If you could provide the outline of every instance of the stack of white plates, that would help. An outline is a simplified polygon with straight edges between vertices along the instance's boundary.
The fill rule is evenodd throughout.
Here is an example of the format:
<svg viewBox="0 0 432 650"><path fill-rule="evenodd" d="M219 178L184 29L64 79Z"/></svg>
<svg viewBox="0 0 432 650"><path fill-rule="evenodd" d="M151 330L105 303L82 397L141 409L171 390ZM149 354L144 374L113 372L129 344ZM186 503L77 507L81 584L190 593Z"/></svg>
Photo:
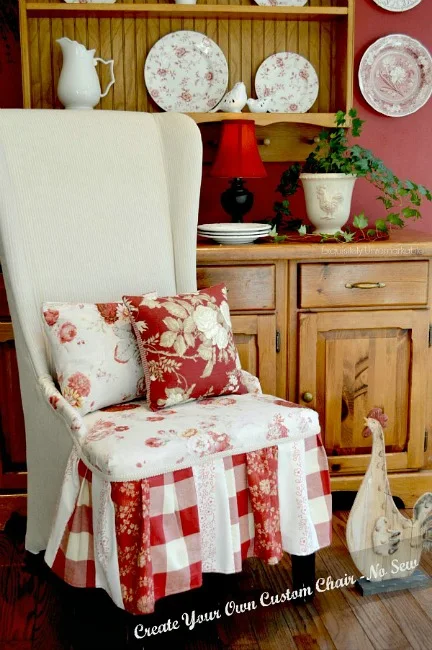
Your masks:
<svg viewBox="0 0 432 650"><path fill-rule="evenodd" d="M211 239L221 244L228 245L248 244L259 238L268 236L271 229L271 225L262 223L216 223L212 224L206 224L198 226L198 234L202 237Z"/></svg>

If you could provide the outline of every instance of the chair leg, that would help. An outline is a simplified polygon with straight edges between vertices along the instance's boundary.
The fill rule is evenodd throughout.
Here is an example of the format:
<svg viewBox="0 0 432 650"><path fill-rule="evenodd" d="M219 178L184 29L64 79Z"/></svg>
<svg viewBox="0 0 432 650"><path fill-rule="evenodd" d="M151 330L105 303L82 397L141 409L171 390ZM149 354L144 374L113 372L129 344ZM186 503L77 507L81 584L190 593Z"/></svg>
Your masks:
<svg viewBox="0 0 432 650"><path fill-rule="evenodd" d="M303 603L312 600L315 594L315 553L305 556L291 555L292 569L292 575L293 591L297 591L300 595L292 602Z"/></svg>

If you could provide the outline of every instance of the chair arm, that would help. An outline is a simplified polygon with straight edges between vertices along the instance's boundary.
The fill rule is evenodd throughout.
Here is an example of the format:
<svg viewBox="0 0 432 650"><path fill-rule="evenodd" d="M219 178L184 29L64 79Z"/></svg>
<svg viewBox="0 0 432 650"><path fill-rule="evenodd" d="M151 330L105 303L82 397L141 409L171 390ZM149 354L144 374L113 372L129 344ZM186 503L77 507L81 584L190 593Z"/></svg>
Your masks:
<svg viewBox="0 0 432 650"><path fill-rule="evenodd" d="M245 370L241 369L242 379L243 384L246 388L248 393L255 394L262 394L262 389L258 378L253 375Z"/></svg>
<svg viewBox="0 0 432 650"><path fill-rule="evenodd" d="M55 385L51 375L46 374L37 378L44 397L46 401L67 426L75 440L83 437L87 432L87 428L82 417L79 413L62 395L58 390Z"/></svg>

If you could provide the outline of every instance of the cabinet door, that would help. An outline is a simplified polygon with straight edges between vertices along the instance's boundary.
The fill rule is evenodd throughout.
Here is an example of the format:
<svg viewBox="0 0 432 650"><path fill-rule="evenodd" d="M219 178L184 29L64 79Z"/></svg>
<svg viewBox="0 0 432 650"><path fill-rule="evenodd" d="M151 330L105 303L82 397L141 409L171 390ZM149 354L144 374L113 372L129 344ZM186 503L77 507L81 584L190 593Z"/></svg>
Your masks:
<svg viewBox="0 0 432 650"><path fill-rule="evenodd" d="M231 317L234 336L243 369L258 377L264 393L276 395L276 318L275 314L267 315L237 315Z"/></svg>
<svg viewBox="0 0 432 650"><path fill-rule="evenodd" d="M26 456L24 418L22 411L18 372L12 326L10 323L0 323L0 489L24 489L26 485Z"/></svg>
<svg viewBox="0 0 432 650"><path fill-rule="evenodd" d="M299 383L299 403L314 407L319 413L324 443L332 470L338 473L355 473L367 469L372 438L363 438L364 418L372 407L381 407L390 419L385 433L388 470L398 470L422 467L425 425L426 367L428 340L428 312L421 310L373 312L327 312L300 314Z"/></svg>

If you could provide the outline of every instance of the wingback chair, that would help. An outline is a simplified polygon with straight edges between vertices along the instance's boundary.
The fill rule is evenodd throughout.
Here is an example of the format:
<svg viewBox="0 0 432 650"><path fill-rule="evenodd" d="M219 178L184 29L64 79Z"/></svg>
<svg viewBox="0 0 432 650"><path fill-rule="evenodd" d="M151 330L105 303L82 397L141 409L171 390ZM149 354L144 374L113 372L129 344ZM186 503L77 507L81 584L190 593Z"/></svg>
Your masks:
<svg viewBox="0 0 432 650"><path fill-rule="evenodd" d="M140 295L149 287L164 296L196 290L196 232L202 165L202 147L199 129L189 117L176 114L152 114L99 111L4 110L0 112L0 204L1 260L15 337L26 432L28 475L28 510L26 548L34 554L47 549L55 516L66 507L64 493L65 472L77 441L76 435L85 435L85 421L75 416L73 407L65 403L62 410L53 410L49 395L59 395L52 379L53 370L42 328L41 306L43 301L108 302L121 299L123 294ZM326 460L318 436L317 419L311 418L311 429L302 436L300 460L293 454L290 463L298 477L313 476L313 481L305 482L308 502L299 505L292 496L292 507L297 509L305 532L309 525L313 541L297 554L308 555L328 543L329 497ZM279 478L280 492L290 478ZM111 594L121 607L121 596Z"/></svg>

